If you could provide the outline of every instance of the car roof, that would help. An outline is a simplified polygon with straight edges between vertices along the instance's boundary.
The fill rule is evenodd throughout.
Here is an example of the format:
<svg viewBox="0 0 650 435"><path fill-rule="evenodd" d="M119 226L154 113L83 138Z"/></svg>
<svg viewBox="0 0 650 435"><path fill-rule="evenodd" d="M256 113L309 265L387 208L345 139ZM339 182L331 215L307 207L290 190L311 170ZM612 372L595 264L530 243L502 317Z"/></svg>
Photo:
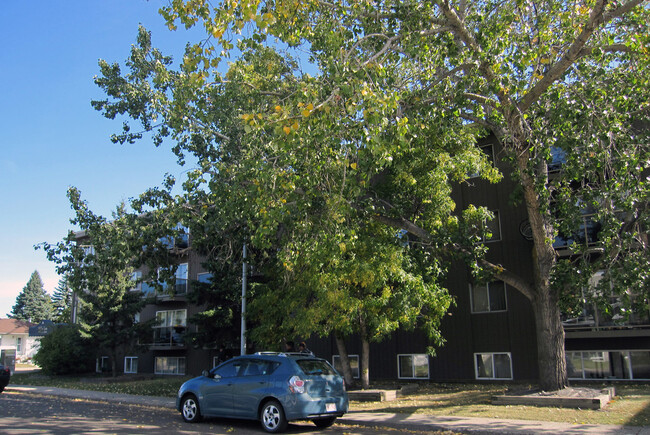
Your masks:
<svg viewBox="0 0 650 435"><path fill-rule="evenodd" d="M270 352L267 351L263 352L257 352L253 354L249 354L237 356L232 359L246 359L259 358L271 360L276 361L286 360L290 359L292 360L305 359L315 359L322 360L322 358L317 357L312 354L314 353L287 352Z"/></svg>

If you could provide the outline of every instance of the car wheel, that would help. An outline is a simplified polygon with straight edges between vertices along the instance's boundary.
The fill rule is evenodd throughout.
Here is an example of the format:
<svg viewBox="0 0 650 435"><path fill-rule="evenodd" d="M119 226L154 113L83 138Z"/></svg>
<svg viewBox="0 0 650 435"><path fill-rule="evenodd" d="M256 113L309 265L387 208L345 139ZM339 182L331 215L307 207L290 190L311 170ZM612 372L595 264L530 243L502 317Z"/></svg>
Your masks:
<svg viewBox="0 0 650 435"><path fill-rule="evenodd" d="M201 420L201 416L198 401L194 395L188 395L183 398L181 406L181 412L183 419L187 422L192 423L197 422Z"/></svg>
<svg viewBox="0 0 650 435"><path fill-rule="evenodd" d="M327 428L333 425L337 418L338 417L328 417L324 418L320 418L312 420L315 425L319 428L322 429Z"/></svg>
<svg viewBox="0 0 650 435"><path fill-rule="evenodd" d="M264 404L264 405L260 413L260 421L265 431L272 433L276 433L284 431L288 425L282 407L279 402L273 400Z"/></svg>

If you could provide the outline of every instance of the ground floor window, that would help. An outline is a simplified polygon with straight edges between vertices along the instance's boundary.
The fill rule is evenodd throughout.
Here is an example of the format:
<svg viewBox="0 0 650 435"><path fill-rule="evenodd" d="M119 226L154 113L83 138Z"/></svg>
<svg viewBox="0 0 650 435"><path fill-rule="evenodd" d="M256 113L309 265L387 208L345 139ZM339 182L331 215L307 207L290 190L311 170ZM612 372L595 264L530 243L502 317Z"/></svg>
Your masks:
<svg viewBox="0 0 650 435"><path fill-rule="evenodd" d="M403 379L429 379L429 359L427 354L410 354L408 355L398 355L398 378Z"/></svg>
<svg viewBox="0 0 650 435"><path fill-rule="evenodd" d="M636 350L634 351L567 351L567 370L569 379L583 379L587 380L598 379L650 380L650 351L645 350L641 351Z"/></svg>
<svg viewBox="0 0 650 435"><path fill-rule="evenodd" d="M96 372L99 373L110 371L109 361L110 361L108 356L102 356L96 359Z"/></svg>
<svg viewBox="0 0 650 435"><path fill-rule="evenodd" d="M138 359L137 357L127 356L124 360L124 373L137 373L138 371Z"/></svg>
<svg viewBox="0 0 650 435"><path fill-rule="evenodd" d="M475 373L476 379L513 379L512 372L512 363L510 353L475 353Z"/></svg>
<svg viewBox="0 0 650 435"><path fill-rule="evenodd" d="M359 355L348 355L349 360L353 378L357 379L360 377L359 360ZM333 355L333 366L339 373L343 374L343 369L340 356L338 355Z"/></svg>
<svg viewBox="0 0 650 435"><path fill-rule="evenodd" d="M185 375L185 367L186 357L155 357L155 374L168 375Z"/></svg>

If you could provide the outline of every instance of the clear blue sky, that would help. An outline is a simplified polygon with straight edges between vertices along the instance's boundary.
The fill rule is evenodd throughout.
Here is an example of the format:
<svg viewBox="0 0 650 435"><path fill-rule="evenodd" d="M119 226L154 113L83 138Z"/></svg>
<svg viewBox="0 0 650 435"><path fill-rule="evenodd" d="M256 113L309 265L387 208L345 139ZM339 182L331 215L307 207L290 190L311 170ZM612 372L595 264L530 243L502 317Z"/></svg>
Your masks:
<svg viewBox="0 0 650 435"><path fill-rule="evenodd" d="M42 250L34 251L34 245L44 241L57 242L68 233L72 212L65 194L69 186L77 186L95 213L108 216L119 202L136 196L147 188L160 184L166 172L180 176L186 168L179 168L170 150L158 149L148 142L122 146L110 143L110 134L120 129L121 121L108 121L91 107L90 100L104 97L92 79L98 72L98 59L123 63L128 56L140 23L152 32L153 44L179 61L185 44L193 36L184 31L170 32L157 12L164 0L26 0L3 2L0 12L0 152L0 192L3 201L0 217L4 246L0 253L0 317L5 318L35 269L41 274L46 291L51 294L59 281L53 264L48 262Z"/></svg>

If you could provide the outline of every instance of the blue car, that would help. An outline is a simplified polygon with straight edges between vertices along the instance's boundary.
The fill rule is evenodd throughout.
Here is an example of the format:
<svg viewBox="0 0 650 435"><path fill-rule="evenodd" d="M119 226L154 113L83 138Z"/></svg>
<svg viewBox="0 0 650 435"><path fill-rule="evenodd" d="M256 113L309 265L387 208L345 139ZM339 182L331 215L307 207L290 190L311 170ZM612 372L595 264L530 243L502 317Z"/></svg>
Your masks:
<svg viewBox="0 0 650 435"><path fill-rule="evenodd" d="M203 417L220 417L259 420L266 431L272 433L283 432L291 420L311 420L320 428L329 427L341 416L347 412L349 403L343 379L327 361L305 353L276 353L264 352L251 355L239 356L225 362L209 371L204 371L202 376L187 381L180 387L177 397L177 408L186 422L197 422Z"/></svg>

